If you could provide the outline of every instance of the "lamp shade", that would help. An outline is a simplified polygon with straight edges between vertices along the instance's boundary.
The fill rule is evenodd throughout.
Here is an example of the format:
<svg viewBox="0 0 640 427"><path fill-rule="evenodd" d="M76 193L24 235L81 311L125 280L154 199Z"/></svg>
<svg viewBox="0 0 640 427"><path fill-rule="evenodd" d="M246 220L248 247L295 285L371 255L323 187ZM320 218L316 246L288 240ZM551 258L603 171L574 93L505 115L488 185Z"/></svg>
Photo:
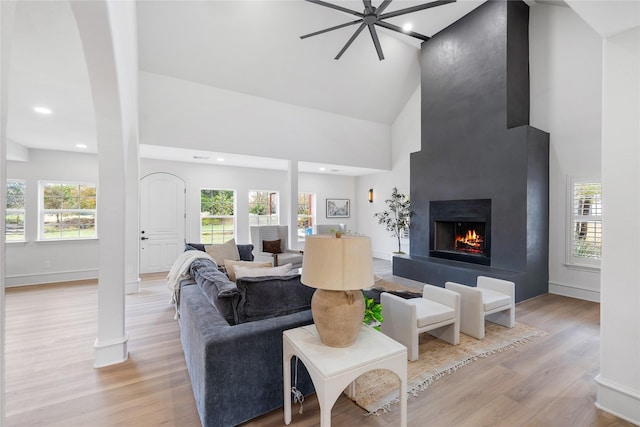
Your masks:
<svg viewBox="0 0 640 427"><path fill-rule="evenodd" d="M372 255L370 237L364 236L344 235L337 239L334 235L313 235L305 237L305 242L301 281L304 285L319 289L340 291L347 290L355 290L370 287L374 284Z"/></svg>

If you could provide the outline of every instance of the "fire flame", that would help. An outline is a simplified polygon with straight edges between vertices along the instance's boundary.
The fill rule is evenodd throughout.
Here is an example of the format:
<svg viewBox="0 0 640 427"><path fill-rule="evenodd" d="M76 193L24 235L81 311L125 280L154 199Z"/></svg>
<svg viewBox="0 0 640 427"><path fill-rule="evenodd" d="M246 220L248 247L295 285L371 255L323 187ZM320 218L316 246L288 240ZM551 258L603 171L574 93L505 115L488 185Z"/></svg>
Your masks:
<svg viewBox="0 0 640 427"><path fill-rule="evenodd" d="M477 234L475 230L468 230L464 237L460 235L456 236L456 247L459 242L467 246L472 247L481 247L483 240L481 236Z"/></svg>

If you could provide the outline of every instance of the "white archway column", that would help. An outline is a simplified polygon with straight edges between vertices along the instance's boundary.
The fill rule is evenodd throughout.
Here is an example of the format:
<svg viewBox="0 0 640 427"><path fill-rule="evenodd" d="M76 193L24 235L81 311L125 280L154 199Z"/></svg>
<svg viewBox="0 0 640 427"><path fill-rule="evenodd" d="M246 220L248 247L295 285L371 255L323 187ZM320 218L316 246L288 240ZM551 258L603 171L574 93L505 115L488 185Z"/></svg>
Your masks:
<svg viewBox="0 0 640 427"><path fill-rule="evenodd" d="M287 194L289 201L289 213L288 217L289 239L289 248L294 249L298 248L297 237L297 222L298 208L297 204L298 192L298 162L295 160L288 160L287 185Z"/></svg>
<svg viewBox="0 0 640 427"><path fill-rule="evenodd" d="M137 77L137 64L135 58L135 30L135 7L132 2L109 2L103 0L87 2L70 2L77 23L89 74L96 120L99 170L99 201L98 208L100 248L98 305L98 334L95 344L95 368L126 361L128 354L127 347L128 335L125 329L125 256L129 256L126 245L126 233L132 229L127 223L130 219L127 213L127 183L133 181L127 177L134 173L128 159L133 144L137 145L137 107L134 83Z"/></svg>
<svg viewBox="0 0 640 427"><path fill-rule="evenodd" d="M7 137L6 132L8 104L9 78L9 62L11 50L13 31L13 22L15 10L15 2L6 2L0 2L0 188L6 189L6 155ZM4 425L6 408L5 389L5 296L5 284L4 279L6 270L5 265L5 225L3 221L0 225L0 425ZM0 203L0 215L5 218L6 204Z"/></svg>
<svg viewBox="0 0 640 427"><path fill-rule="evenodd" d="M601 369L596 381L598 385L596 406L619 417L640 425L640 269L638 265L640 250L636 243L640 237L640 231L635 224L640 213L640 28L636 28L604 39L603 62L602 166L603 230L601 276Z"/></svg>

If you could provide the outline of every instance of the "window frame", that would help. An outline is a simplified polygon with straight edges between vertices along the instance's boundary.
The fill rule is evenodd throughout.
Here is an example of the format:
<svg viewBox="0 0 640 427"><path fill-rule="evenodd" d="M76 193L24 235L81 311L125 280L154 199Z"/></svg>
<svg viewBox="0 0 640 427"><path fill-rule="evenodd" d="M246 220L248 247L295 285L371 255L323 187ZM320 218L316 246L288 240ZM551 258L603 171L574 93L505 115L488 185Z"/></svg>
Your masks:
<svg viewBox="0 0 640 427"><path fill-rule="evenodd" d="M200 243L207 245L224 243L232 238L235 239L237 235L237 227L238 223L237 218L237 191L233 189L223 188L200 188L199 195L200 195L199 224L199 239ZM233 213L230 215L203 215L202 204L202 195L203 191L220 191L231 192L233 196ZM229 218L233 219L233 231L230 238L226 239L225 238L226 233L223 231L222 237L223 241L219 242L214 241L213 237L213 233L211 233L211 241L205 242L203 240L203 218L221 218L219 219Z"/></svg>
<svg viewBox="0 0 640 427"><path fill-rule="evenodd" d="M565 264L567 267L587 270L600 270L602 254L602 209L603 211L601 179L595 178L586 178L568 177L567 182L567 208L566 245ZM587 223L592 222L599 223L600 254L596 257L583 257L575 255L575 245L576 241L575 230L575 226L577 222ZM587 215L578 215L576 212L578 208L577 203L577 198L575 197L577 185L588 185L591 184L600 185L599 199L599 203L594 203L596 213Z"/></svg>
<svg viewBox="0 0 640 427"><path fill-rule="evenodd" d="M66 241L87 240L94 240L99 238L98 225L98 185L92 182L76 181L38 180L38 242ZM95 190L95 208L91 209L83 208L69 208L53 209L44 207L45 187L48 184L57 184L61 185L93 187ZM94 232L92 236L83 236L65 237L47 238L45 231L45 216L48 214L92 214L94 219Z"/></svg>
<svg viewBox="0 0 640 427"><path fill-rule="evenodd" d="M309 207L309 214L303 217L310 219L310 226L312 229L316 221L316 207L317 203L316 202L317 198L315 193L309 192L299 191L296 199L297 211L296 223L297 233L297 242L304 242L306 234L306 232L301 235L300 230L302 229L298 227L301 218L301 214L299 213L301 204L299 202L301 195L305 195L310 197L311 199L310 203L308 203Z"/></svg>
<svg viewBox="0 0 640 427"><path fill-rule="evenodd" d="M8 203L8 192L9 184L14 183L22 183L23 187L23 198L22 202L23 208L20 209L5 207L5 243L22 243L26 242L27 231L26 220L26 211L27 189L26 180L22 179L7 179L6 184L5 195ZM12 214L22 215L23 220L22 221L23 230L21 239L8 239L8 232L9 228L7 225L7 216Z"/></svg>
<svg viewBox="0 0 640 427"><path fill-rule="evenodd" d="M280 218L279 214L280 210L280 198L279 191L269 190L249 190L247 195L248 199L248 219L249 227L253 226L272 225L280 225ZM251 213L252 206L258 206L252 203L252 193L266 193L266 195L269 200L269 204L275 209L275 213L269 213L265 215ZM266 217L266 222L261 222L261 217ZM275 204L272 200L275 195ZM252 220L257 218L257 222Z"/></svg>

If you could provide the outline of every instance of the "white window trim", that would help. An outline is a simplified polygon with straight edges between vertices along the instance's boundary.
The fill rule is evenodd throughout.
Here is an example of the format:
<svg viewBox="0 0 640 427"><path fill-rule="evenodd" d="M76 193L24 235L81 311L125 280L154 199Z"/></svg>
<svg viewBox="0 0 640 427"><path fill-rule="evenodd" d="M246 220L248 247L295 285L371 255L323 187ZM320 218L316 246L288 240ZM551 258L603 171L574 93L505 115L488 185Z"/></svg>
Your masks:
<svg viewBox="0 0 640 427"><path fill-rule="evenodd" d="M297 196L295 200L296 206L296 212L298 208L298 200L299 194L311 194L311 211L309 215L306 215L307 218L311 218L311 222L313 226L317 225L317 194L313 192L303 191L299 191ZM300 238L299 234L297 240L300 244L305 241L306 234ZM297 223L301 215L297 214L295 223L297 228Z"/></svg>
<svg viewBox="0 0 640 427"><path fill-rule="evenodd" d="M198 208L199 216L199 241L201 241L203 232L202 223L202 218L233 218L233 238L237 239L238 226L237 205L237 191L233 189L223 188L200 188L199 194L199 210ZM201 197L202 191L231 191L233 194L233 215L202 215L202 206ZM200 242L203 244L212 244L210 243Z"/></svg>
<svg viewBox="0 0 640 427"><path fill-rule="evenodd" d="M38 242L54 242L77 241L96 240L99 238L98 229L98 185L92 182L76 181L39 180L38 185ZM44 184L56 184L94 186L96 190L96 209L44 209ZM90 213L94 214L95 224L95 234L92 236L84 237L62 238L44 238L44 218L47 213L77 213L75 212Z"/></svg>
<svg viewBox="0 0 640 427"><path fill-rule="evenodd" d="M22 179L7 179L5 184L14 183L23 183L25 188L24 201L24 208L20 209L6 208L5 212L5 222L6 220L6 216L13 213L22 214L24 223L24 231L23 238L18 240L7 240L5 235L5 242L9 244L20 243L25 243L26 241L27 232L26 211L26 202L27 198L26 191L26 180ZM5 197L6 195L6 184L5 186ZM5 231L6 234L6 228Z"/></svg>
<svg viewBox="0 0 640 427"><path fill-rule="evenodd" d="M251 209L251 204L249 200L251 193L275 193L277 198L276 207L276 213L275 215L276 219L276 223L271 225L280 225L280 192L273 190L258 190L252 189L254 190L249 190L247 194L248 202L247 218L251 227L251 223L250 219L252 214L248 211ZM255 215L259 217L261 215Z"/></svg>
<svg viewBox="0 0 640 427"><path fill-rule="evenodd" d="M573 254L574 233L573 229L574 211L573 198L574 186L576 183L601 182L601 178L587 177L589 178L579 177L574 177L568 176L566 182L566 214L565 259L564 265L568 268L572 269L592 272L600 270L601 259L575 257Z"/></svg>

